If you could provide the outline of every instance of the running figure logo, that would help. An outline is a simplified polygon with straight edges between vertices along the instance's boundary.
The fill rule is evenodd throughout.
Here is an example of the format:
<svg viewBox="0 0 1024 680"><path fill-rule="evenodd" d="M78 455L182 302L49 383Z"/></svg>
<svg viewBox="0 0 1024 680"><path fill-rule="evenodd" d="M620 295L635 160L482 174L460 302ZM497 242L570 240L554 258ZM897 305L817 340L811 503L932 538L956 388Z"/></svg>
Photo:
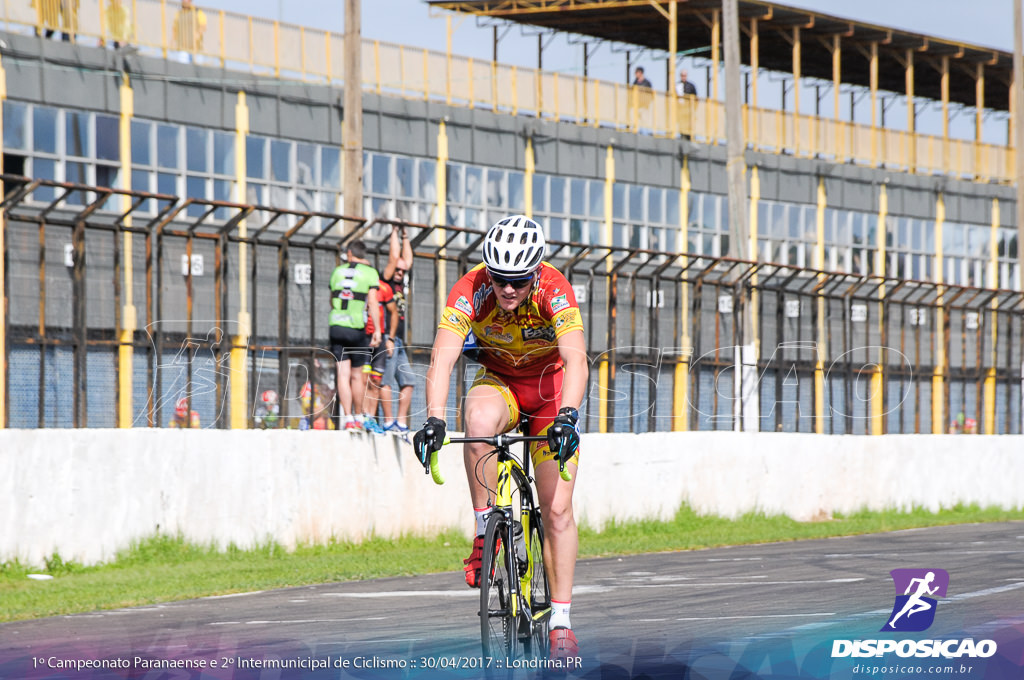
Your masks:
<svg viewBox="0 0 1024 680"><path fill-rule="evenodd" d="M894 606L887 623L880 631L920 632L928 629L933 623L936 611L937 601L934 597L945 597L949 582L949 573L942 569L895 569L890 572L894 582L896 593Z"/></svg>

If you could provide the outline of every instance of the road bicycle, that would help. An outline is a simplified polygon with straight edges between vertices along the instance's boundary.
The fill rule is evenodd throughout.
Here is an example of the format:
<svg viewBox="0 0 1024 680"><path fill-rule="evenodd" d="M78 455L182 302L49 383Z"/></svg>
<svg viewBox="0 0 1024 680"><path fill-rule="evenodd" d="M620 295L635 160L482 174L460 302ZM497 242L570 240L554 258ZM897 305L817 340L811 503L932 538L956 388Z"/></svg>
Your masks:
<svg viewBox="0 0 1024 680"><path fill-rule="evenodd" d="M481 459L481 467L497 455L497 489L488 488L492 510L486 521L481 570L480 599L480 615L482 657L498 662L487 668L491 677L512 676L513 666L510 661L519 658L521 648L523 657L547 658L549 644L550 592L544 564L544 531L541 511L535 500L530 469L529 443L546 442L548 437L514 434L498 434L491 437L447 437L444 444L467 443L485 443L495 448ZM428 467L435 483L444 484L434 451ZM523 442L522 461L513 454L510 447ZM561 477L567 481L572 479L559 458Z"/></svg>

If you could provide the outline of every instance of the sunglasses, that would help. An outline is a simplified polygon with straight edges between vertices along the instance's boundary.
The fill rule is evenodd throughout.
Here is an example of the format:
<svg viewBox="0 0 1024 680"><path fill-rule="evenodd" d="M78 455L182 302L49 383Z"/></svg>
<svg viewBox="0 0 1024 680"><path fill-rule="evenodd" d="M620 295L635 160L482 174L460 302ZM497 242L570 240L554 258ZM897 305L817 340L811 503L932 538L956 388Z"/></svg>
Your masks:
<svg viewBox="0 0 1024 680"><path fill-rule="evenodd" d="M490 277L494 285L499 288L503 288L509 286L516 290L520 290L532 284L534 280L533 274L526 277L518 278L508 278L497 275L490 272Z"/></svg>

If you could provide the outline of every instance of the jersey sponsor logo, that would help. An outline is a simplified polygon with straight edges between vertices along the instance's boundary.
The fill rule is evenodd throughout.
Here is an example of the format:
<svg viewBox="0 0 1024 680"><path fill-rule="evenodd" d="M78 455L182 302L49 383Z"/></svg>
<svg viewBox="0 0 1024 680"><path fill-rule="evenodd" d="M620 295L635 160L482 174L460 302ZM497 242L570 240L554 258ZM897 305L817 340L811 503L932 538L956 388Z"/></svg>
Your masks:
<svg viewBox="0 0 1024 680"><path fill-rule="evenodd" d="M576 323L578 319L578 314L576 310L570 309L559 316L555 324L555 328L561 328L563 325Z"/></svg>
<svg viewBox="0 0 1024 680"><path fill-rule="evenodd" d="M461 313L457 313L454 309L446 306L440 327L446 327L457 332L469 333L472 328L472 324Z"/></svg>
<svg viewBox="0 0 1024 680"><path fill-rule="evenodd" d="M469 316L472 316L474 309L470 304L468 299L464 296L460 296L455 302L454 307L459 310L463 312Z"/></svg>
<svg viewBox="0 0 1024 680"><path fill-rule="evenodd" d="M340 292L339 297L343 300L352 300L355 296L353 291L348 287L344 287Z"/></svg>
<svg viewBox="0 0 1024 680"><path fill-rule="evenodd" d="M556 339L555 330L551 325L537 328L522 328L522 337L524 342L537 341L553 342Z"/></svg>
<svg viewBox="0 0 1024 680"><path fill-rule="evenodd" d="M551 299L550 305L552 312L557 312L570 306L568 299L566 294L561 294Z"/></svg>
<svg viewBox="0 0 1024 680"><path fill-rule="evenodd" d="M473 311L478 314L481 310L486 299L492 291L492 287L488 284L476 290L473 299Z"/></svg>
<svg viewBox="0 0 1024 680"><path fill-rule="evenodd" d="M505 332L505 327L500 324L495 323L484 328L483 336L489 340L498 341L507 344L511 344L514 339L513 334Z"/></svg>

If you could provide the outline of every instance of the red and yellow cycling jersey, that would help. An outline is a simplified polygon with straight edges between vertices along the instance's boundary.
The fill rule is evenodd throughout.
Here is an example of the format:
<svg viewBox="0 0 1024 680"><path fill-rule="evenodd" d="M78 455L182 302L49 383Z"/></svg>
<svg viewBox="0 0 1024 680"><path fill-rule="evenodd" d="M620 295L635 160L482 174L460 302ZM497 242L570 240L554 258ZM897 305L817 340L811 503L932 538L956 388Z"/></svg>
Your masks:
<svg viewBox="0 0 1024 680"><path fill-rule="evenodd" d="M489 277L483 264L477 266L457 281L450 293L438 327L455 333L464 339L473 331L479 350L478 360L485 367L501 374L512 375L540 375L549 367L562 365L557 346L557 339L570 331L583 330L582 317L572 289L565 277L553 266L544 261L539 268L538 278L528 299L513 312L505 311L499 306Z"/></svg>

